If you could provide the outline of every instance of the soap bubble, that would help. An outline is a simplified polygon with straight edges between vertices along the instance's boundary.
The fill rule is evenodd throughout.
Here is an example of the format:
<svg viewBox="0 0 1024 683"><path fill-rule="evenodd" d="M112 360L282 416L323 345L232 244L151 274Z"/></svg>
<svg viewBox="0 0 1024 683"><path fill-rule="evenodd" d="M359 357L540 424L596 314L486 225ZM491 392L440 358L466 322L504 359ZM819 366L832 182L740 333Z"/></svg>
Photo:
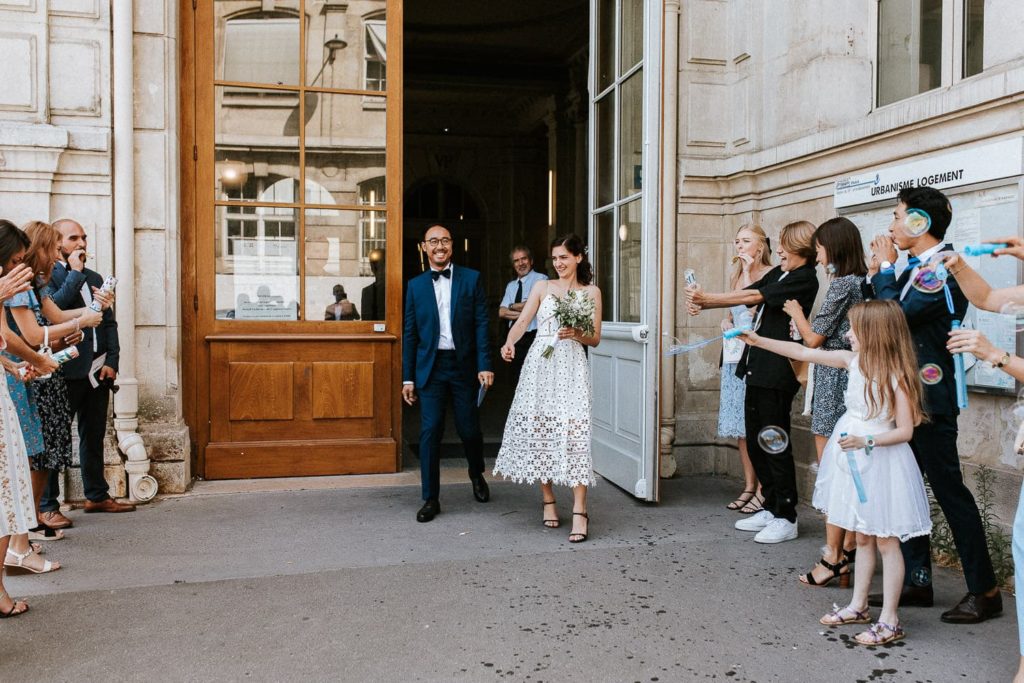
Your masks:
<svg viewBox="0 0 1024 683"><path fill-rule="evenodd" d="M923 587L931 585L931 578L929 569L925 567L919 567L911 573L911 581L914 586Z"/></svg>
<svg viewBox="0 0 1024 683"><path fill-rule="evenodd" d="M922 266L915 275L912 282L912 286L919 291L923 293L930 294L941 291L945 283L945 277L939 277L946 273L945 268L940 265L936 266Z"/></svg>
<svg viewBox="0 0 1024 683"><path fill-rule="evenodd" d="M789 437L785 430L776 426L769 425L760 430L758 434L758 444L766 453L777 454L782 453L789 445Z"/></svg>
<svg viewBox="0 0 1024 683"><path fill-rule="evenodd" d="M927 385L934 385L940 383L943 377L943 373L940 367L935 364L930 363L923 366L920 371L920 377L922 382Z"/></svg>
<svg viewBox="0 0 1024 683"><path fill-rule="evenodd" d="M1013 316L1014 320L1015 329L1017 333L1024 332L1024 305L1019 304L1012 302L1008 302L1001 307L1000 314L1007 316Z"/></svg>
<svg viewBox="0 0 1024 683"><path fill-rule="evenodd" d="M917 237L926 233L931 225L931 220L927 213L918 209L908 209L906 218L904 221L904 227L906 231L910 236Z"/></svg>

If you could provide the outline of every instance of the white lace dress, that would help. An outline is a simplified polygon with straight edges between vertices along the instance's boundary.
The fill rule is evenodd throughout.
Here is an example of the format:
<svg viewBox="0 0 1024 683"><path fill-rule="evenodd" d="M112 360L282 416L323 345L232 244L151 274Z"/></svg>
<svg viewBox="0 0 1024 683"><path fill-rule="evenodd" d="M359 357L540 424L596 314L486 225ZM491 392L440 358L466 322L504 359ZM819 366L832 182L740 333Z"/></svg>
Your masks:
<svg viewBox="0 0 1024 683"><path fill-rule="evenodd" d="M909 443L902 443L891 446L877 446L867 455L863 449L852 452L862 481L867 500L863 504L859 499L847 453L843 452L838 443L842 432L854 436L878 435L896 427L891 416L867 419L868 409L864 393L865 381L855 358L850 366L848 384L845 394L846 411L840 418L824 450L812 500L814 507L827 514L830 523L845 529L879 537L897 537L901 542L913 537L929 534L932 526L924 483Z"/></svg>
<svg viewBox="0 0 1024 683"><path fill-rule="evenodd" d="M591 445L591 423L592 397L590 367L583 347L580 343L569 340L558 341L551 356L545 359L541 354L548 345L555 342L558 326L553 316L556 299L552 294L542 300L537 315L538 324L537 335L527 354L515 395L507 420L502 443L493 472L519 483L547 482L568 486L584 485L593 486L596 482L592 468Z"/></svg>
<svg viewBox="0 0 1024 683"><path fill-rule="evenodd" d="M7 388L7 383L3 377L4 369L0 366L0 537L25 533L38 525L35 513L35 503L31 484L29 463L17 411Z"/></svg>

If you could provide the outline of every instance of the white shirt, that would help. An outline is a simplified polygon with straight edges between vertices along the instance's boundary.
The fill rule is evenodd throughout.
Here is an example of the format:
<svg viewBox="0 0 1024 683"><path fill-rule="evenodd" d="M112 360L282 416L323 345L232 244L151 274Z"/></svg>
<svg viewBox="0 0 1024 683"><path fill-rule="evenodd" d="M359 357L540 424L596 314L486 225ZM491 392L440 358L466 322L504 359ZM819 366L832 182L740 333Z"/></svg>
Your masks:
<svg viewBox="0 0 1024 683"><path fill-rule="evenodd" d="M451 324L451 294L452 278L442 276L433 281L433 285L439 318L439 331L438 350L455 350ZM451 270L452 277L454 268L452 264L448 264L447 268ZM441 272L431 267L432 272Z"/></svg>
<svg viewBox="0 0 1024 683"><path fill-rule="evenodd" d="M538 282L548 280L547 276L531 269L528 273L521 278L514 279L508 283L499 307L509 308L515 302L515 298L519 282L523 282L523 291L521 303L525 303L528 299L533 286ZM528 332L537 330L537 322L535 316L528 326L527 331Z"/></svg>
<svg viewBox="0 0 1024 683"><path fill-rule="evenodd" d="M921 263L927 263L929 259L945 247L945 243L940 242L917 256ZM919 265L913 268L907 283L901 292L900 297L901 302L905 298L910 289L920 267Z"/></svg>

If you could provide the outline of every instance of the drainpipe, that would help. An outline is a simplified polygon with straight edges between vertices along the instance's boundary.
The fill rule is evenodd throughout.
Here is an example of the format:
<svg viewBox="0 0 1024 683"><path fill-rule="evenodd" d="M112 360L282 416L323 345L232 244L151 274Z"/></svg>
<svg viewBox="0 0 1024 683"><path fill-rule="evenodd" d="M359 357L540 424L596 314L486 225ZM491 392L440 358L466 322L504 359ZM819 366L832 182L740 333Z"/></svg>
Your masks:
<svg viewBox="0 0 1024 683"><path fill-rule="evenodd" d="M663 184L662 193L662 243L661 330L672 335L676 328L676 271L678 204L679 191L678 160L678 90L679 76L678 65L680 0L666 0L664 7L663 40L663 118L662 141ZM673 452L675 437L675 419L676 357L661 354L660 386L659 475L663 478L671 477L676 471L677 465Z"/></svg>
<svg viewBox="0 0 1024 683"><path fill-rule="evenodd" d="M136 377L135 344L134 143L133 5L131 0L113 0L113 142L114 158L113 181L114 253L115 275L118 279L118 298L122 303L117 308L121 345L118 383L120 390L114 396L114 427L119 448L127 459L125 464L130 501L149 501L157 494L157 481L149 474L150 462L143 439L138 433L138 381Z"/></svg>

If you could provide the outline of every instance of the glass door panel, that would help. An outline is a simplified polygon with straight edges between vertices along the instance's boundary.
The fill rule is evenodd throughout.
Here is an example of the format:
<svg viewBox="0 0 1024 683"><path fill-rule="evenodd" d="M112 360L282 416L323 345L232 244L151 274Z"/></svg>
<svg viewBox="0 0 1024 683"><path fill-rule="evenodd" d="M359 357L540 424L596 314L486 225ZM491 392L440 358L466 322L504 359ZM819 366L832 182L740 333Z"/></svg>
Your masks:
<svg viewBox="0 0 1024 683"><path fill-rule="evenodd" d="M621 44L619 66L619 76L623 75L640 62L643 57L643 26L644 16L643 12L644 0L621 0Z"/></svg>
<svg viewBox="0 0 1024 683"><path fill-rule="evenodd" d="M618 198L623 199L633 196L642 190L643 124L643 70L636 70L619 88L620 113L619 118L619 173Z"/></svg>
<svg viewBox="0 0 1024 683"><path fill-rule="evenodd" d="M222 81L293 86L300 82L300 53L299 0L282 0L274 3L268 12L265 3L259 0L221 1L214 2L215 22L215 78Z"/></svg>
<svg viewBox="0 0 1024 683"><path fill-rule="evenodd" d="M597 167L595 171L596 183L596 206L604 206L613 202L615 197L614 180L615 170L615 111L614 106L615 94L613 90L596 104L594 114L597 137L596 148Z"/></svg>
<svg viewBox="0 0 1024 683"><path fill-rule="evenodd" d="M596 216L594 235L591 243L596 254L595 270L596 284L603 294L603 321L615 320L614 299L611 294L614 290L615 238L615 209L610 209Z"/></svg>
<svg viewBox="0 0 1024 683"><path fill-rule="evenodd" d="M333 10L330 5L324 7L318 21L308 21L305 38L306 61L305 66L307 86L337 89L374 91L382 94L386 90L387 48L386 0L360 0L358 13ZM384 98L378 96L368 96L382 103Z"/></svg>
<svg viewBox="0 0 1024 683"><path fill-rule="evenodd" d="M307 209L305 213L305 319L333 321L383 320L383 306L385 287L384 269L386 252L387 214L383 211L362 211L314 209Z"/></svg>
<svg viewBox="0 0 1024 683"><path fill-rule="evenodd" d="M642 301L642 255L643 227L642 220L643 208L640 198L621 206L618 233L618 258L617 262L618 284L617 300L618 304L618 320L622 322L641 323Z"/></svg>

